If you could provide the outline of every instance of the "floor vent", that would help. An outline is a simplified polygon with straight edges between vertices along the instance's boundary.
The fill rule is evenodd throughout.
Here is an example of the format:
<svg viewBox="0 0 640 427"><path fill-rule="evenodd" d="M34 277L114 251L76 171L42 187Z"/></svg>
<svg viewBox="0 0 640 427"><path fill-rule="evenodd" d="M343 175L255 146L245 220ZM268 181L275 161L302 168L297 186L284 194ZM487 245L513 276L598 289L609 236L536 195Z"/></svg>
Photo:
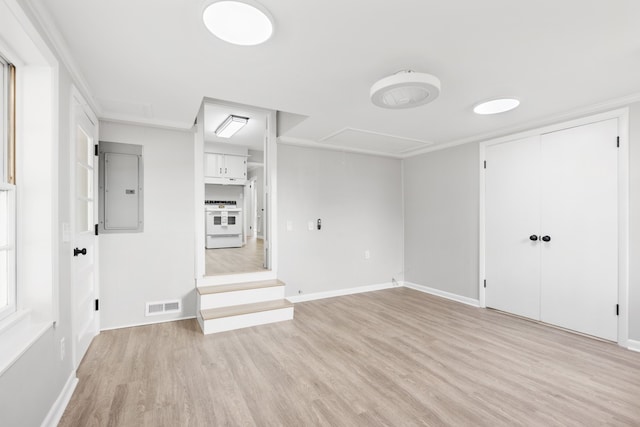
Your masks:
<svg viewBox="0 0 640 427"><path fill-rule="evenodd" d="M171 300L173 301L151 302L146 303L145 316L157 315L161 314L176 313L181 311L181 307L180 300Z"/></svg>

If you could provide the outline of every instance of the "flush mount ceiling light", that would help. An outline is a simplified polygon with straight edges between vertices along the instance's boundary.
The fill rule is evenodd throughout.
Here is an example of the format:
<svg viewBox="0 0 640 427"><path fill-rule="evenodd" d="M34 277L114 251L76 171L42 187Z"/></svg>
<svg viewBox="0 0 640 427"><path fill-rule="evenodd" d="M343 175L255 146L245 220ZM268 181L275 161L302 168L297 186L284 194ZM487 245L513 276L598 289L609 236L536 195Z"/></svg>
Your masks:
<svg viewBox="0 0 640 427"><path fill-rule="evenodd" d="M230 115L221 123L215 131L215 135L221 138L230 138L241 129L248 123L249 118L245 117Z"/></svg>
<svg viewBox="0 0 640 427"><path fill-rule="evenodd" d="M434 100L439 96L440 90L440 80L436 77L432 75L408 70L404 70L397 73L379 80L371 87L370 94L371 101L376 105L380 107L392 109L398 109L411 108L426 104Z"/></svg>
<svg viewBox="0 0 640 427"><path fill-rule="evenodd" d="M498 98L500 99L495 99L478 104L473 109L474 113L482 115L488 115L501 113L512 110L518 107L520 103L520 101L514 98Z"/></svg>
<svg viewBox="0 0 640 427"><path fill-rule="evenodd" d="M268 40L271 36L273 32L273 23L267 11L255 2L251 1L225 1L212 2L203 10L203 21L208 30L217 37L226 42L238 45L248 46L260 44Z"/></svg>

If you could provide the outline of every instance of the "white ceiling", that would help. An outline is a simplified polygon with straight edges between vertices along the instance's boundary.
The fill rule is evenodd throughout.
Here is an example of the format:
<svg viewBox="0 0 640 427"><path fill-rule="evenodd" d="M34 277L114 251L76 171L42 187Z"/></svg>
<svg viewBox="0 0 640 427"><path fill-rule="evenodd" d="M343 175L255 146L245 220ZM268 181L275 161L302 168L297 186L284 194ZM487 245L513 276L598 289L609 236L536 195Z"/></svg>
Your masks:
<svg viewBox="0 0 640 427"><path fill-rule="evenodd" d="M203 96L307 116L306 120L280 134L284 140L377 152L398 157L441 144L454 143L519 130L582 111L594 105L614 105L621 97L635 97L640 91L640 0L541 0L531 1L495 0L374 0L322 1L260 0L275 20L275 35L263 45L249 47L226 44L207 32L201 20L202 1L151 0L32 0L43 15L50 15L95 100L100 118L191 128ZM375 81L405 68L437 75L442 83L441 96L432 103L415 109L394 111L375 107L369 100L369 89ZM521 108L501 115L480 117L471 113L474 103L498 96L514 96L521 100ZM368 134L372 139L371 147L366 144Z"/></svg>

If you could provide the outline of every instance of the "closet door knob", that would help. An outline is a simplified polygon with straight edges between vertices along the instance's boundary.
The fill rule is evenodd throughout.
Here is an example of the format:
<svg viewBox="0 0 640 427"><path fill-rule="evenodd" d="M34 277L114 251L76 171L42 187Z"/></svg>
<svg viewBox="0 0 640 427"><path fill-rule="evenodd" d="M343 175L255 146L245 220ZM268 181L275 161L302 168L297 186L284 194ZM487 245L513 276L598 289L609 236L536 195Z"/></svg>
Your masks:
<svg viewBox="0 0 640 427"><path fill-rule="evenodd" d="M547 235L546 235L542 237L542 241L547 242L549 242L551 239L551 237Z"/></svg>
<svg viewBox="0 0 640 427"><path fill-rule="evenodd" d="M529 236L529 239L532 241L536 241L538 240L538 236L536 235L533 235Z"/></svg>

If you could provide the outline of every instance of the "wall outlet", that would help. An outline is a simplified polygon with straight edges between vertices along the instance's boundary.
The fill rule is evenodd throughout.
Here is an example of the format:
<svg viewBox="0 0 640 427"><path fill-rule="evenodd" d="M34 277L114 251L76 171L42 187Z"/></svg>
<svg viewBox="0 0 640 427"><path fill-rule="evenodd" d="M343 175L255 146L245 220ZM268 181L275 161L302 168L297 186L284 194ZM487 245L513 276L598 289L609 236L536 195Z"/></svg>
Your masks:
<svg viewBox="0 0 640 427"><path fill-rule="evenodd" d="M63 336L60 341L60 360L63 361L66 355L66 350L65 339Z"/></svg>
<svg viewBox="0 0 640 427"><path fill-rule="evenodd" d="M370 259L370 252L367 248L367 250L365 250L364 254L364 258L366 259Z"/></svg>

